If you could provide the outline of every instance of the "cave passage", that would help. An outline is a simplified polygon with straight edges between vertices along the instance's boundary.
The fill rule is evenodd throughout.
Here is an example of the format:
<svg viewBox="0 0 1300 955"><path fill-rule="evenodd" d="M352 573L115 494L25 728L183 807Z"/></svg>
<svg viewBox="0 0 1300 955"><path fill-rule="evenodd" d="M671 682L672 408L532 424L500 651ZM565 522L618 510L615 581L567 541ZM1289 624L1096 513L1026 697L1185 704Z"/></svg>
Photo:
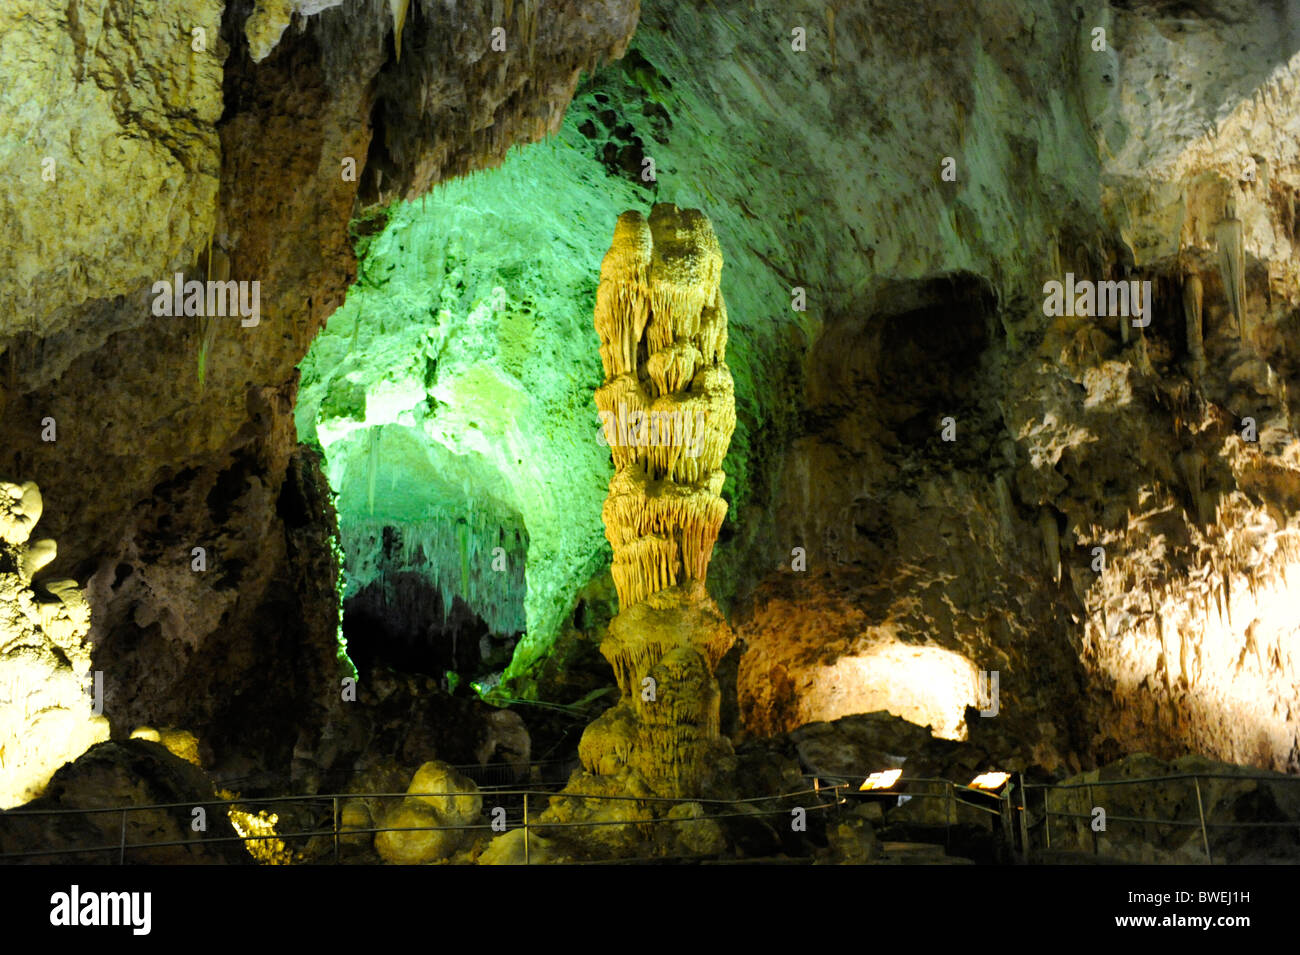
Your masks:
<svg viewBox="0 0 1300 955"><path fill-rule="evenodd" d="M504 668L520 633L499 634L458 595L452 595L449 607L441 590L422 574L408 571L392 574L372 582L344 603L343 627L349 655L364 680L376 665L404 672L442 677L450 670L464 680L477 681Z"/></svg>

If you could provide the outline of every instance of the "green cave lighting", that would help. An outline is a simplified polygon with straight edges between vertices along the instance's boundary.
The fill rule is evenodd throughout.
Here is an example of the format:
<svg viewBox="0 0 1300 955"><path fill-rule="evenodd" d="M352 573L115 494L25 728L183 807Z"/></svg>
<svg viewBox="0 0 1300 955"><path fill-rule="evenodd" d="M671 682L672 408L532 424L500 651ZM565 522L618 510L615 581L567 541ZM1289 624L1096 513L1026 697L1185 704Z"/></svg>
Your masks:
<svg viewBox="0 0 1300 955"><path fill-rule="evenodd" d="M596 106L590 88L572 107L560 132L546 142L514 149L500 168L442 184L423 197L368 210L351 224L358 255L357 281L302 360L296 419L300 440L319 447L337 502L340 541L345 557L343 597L348 599L392 569L419 571L442 592L445 610L457 596L499 636L521 635L503 681L510 682L547 654L580 588L611 560L600 517L612 470L608 449L596 439L599 423L591 396L603 378L592 320L599 267L618 213L665 199L637 183L610 173L578 127ZM746 471L742 420L731 462L728 494L739 495ZM752 390L742 364L736 390L741 404Z"/></svg>

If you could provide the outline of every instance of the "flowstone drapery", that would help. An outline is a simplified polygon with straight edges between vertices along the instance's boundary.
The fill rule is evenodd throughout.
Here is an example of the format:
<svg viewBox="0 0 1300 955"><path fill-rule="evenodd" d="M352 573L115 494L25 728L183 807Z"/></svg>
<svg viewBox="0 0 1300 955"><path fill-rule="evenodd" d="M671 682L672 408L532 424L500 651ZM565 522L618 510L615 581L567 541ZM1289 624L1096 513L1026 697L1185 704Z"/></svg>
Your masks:
<svg viewBox="0 0 1300 955"><path fill-rule="evenodd" d="M600 647L616 674L622 700L587 728L578 751L588 772L603 777L640 776L639 781L661 795L697 795L717 756L728 747L719 734L719 691L712 672L735 637L704 587L708 565L727 507L720 494L725 476L721 466L736 423L732 379L724 361L728 318L719 285L722 255L710 222L701 212L659 203L647 219L634 210L619 216L612 246L603 261L594 317L606 381L594 394L616 470L602 514L614 555L612 571L621 607Z"/></svg>

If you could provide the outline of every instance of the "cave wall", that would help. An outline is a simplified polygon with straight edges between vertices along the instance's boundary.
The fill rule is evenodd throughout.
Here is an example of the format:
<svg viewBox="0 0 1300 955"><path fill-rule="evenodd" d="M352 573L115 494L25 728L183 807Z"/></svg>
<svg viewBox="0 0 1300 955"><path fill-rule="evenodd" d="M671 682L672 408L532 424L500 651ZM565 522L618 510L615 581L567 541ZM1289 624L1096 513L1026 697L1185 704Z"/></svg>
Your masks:
<svg viewBox="0 0 1300 955"><path fill-rule="evenodd" d="M803 434L784 453L773 512L784 517L771 542L780 568L740 610L739 702L749 732L765 733L878 705L879 693L852 700L852 670L890 645L943 648L1000 675L1000 713L981 728L1014 743L1017 758L1056 767L1118 748L1173 756L1192 750L1263 767L1294 770L1298 764L1293 650L1298 629L1287 574L1293 561L1295 432L1290 400L1297 294L1294 235L1296 6L1208 3L1174 8L1158 4L1088 5L1021 22L1040 44L1054 35L1071 96L1054 102L1061 85L1043 76L1030 81L1041 101L1037 119L1013 131L986 115L979 128L1033 161L1007 182L1031 181L1041 209L1008 195L1021 235L996 267L964 262L959 241L926 242L950 258L942 276L907 285L882 275L856 311L830 316L809 353ZM1150 328L1125 332L1117 319L1048 317L1042 284L1068 272L1098 278L1151 280L1155 306ZM1245 341L1234 340L1212 235L1231 195L1245 227L1248 328ZM1196 271L1204 283L1206 373L1192 368L1182 302L1184 267ZM1057 154L1089 183L1082 193L1044 183L1044 158ZM960 291L974 273L992 294L994 320ZM997 102L974 68L976 103ZM1107 50L1094 52L1089 39L1097 26L1107 30ZM805 547L807 571L793 570L793 546ZM1259 425L1258 442L1242 439L1247 415ZM1047 54L1022 61L1030 72L1054 62ZM956 440L941 439L945 415L954 416ZM910 698L905 670L897 679L900 706Z"/></svg>
<svg viewBox="0 0 1300 955"><path fill-rule="evenodd" d="M262 3L247 39L252 3L162 3L146 13L128 0L105 0L53 9L42 3L17 3L0 11L6 74L22 78L3 91L7 179L0 208L16 241L7 244L0 343L4 416L1 469L40 482L46 497L46 531L62 541L58 559L46 572L86 581L95 667L105 672L105 710L117 735L143 724L190 728L212 748L215 764L287 769L295 743L308 750L338 695L336 570L329 540L334 523L330 491L313 454L299 450L293 420L299 359L354 277L355 263L347 226L362 189L376 195L415 194L445 176L499 163L512 142L536 138L563 110L581 69L620 52L636 20L636 2L518 4L510 20L504 10L410 4L401 33L405 57L396 55L394 18L386 1L296 5L291 26L270 39L281 4ZM261 283L260 323L154 316L152 284L177 272ZM492 27L502 23L512 39L504 56L486 57ZM192 547L206 548L207 571L191 571ZM40 158L56 157L56 179L44 183ZM48 417L57 423L57 441L41 438ZM195 47L194 25L205 28L203 51ZM346 158L356 159L356 178L344 174Z"/></svg>

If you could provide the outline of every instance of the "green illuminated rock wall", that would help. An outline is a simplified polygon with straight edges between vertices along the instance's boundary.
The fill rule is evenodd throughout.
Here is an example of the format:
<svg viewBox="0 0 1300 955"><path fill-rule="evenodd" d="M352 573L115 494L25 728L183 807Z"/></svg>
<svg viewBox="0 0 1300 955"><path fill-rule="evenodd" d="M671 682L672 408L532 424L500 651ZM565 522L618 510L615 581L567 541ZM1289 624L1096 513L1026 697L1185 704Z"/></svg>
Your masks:
<svg viewBox="0 0 1300 955"><path fill-rule="evenodd" d="M456 534L430 532L430 524L453 529L462 516L473 539L472 564L464 574L485 586L461 594L489 624L509 632L517 622L490 584L497 575L513 580L525 556L510 545L521 527L527 540L526 638L514 664L520 670L544 651L578 589L610 558L599 518L610 472L607 450L596 441L598 424L590 396L601 374L591 321L596 271L610 224L622 208L642 202L631 183L619 184L565 142L579 135L567 126L560 138L511 155L501 169L441 186L420 200L389 206L383 230L362 241L357 283L305 358L297 416L301 437L321 443L338 500L342 540L365 538L353 529L382 523L416 533L424 526L430 564L458 567L466 555ZM376 574L374 554L348 553L348 592L352 594ZM506 570L490 569L496 546L503 546Z"/></svg>

